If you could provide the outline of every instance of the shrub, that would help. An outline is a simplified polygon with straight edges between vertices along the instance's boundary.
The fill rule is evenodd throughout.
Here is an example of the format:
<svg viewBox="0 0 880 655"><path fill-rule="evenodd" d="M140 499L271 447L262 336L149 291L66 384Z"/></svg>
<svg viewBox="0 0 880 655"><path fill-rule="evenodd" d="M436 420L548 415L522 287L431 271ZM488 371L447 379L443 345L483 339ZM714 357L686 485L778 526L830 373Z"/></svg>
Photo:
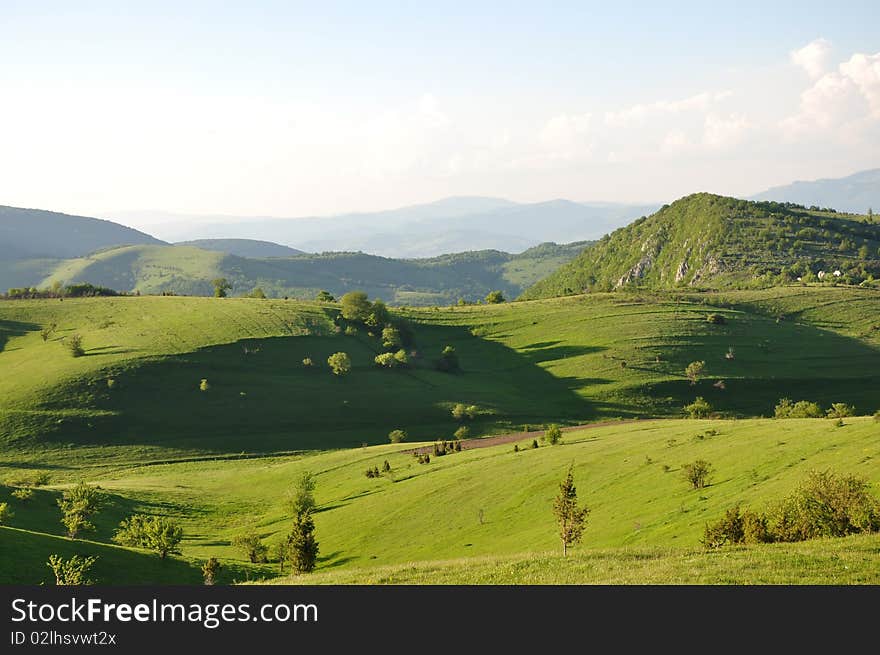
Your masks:
<svg viewBox="0 0 880 655"><path fill-rule="evenodd" d="M852 405L848 405L845 403L833 403L826 413L828 418L836 418L841 419L847 417L855 416L855 409Z"/></svg>
<svg viewBox="0 0 880 655"><path fill-rule="evenodd" d="M201 568L205 585L214 585L221 566L220 562L215 557L211 557L203 564Z"/></svg>
<svg viewBox="0 0 880 655"><path fill-rule="evenodd" d="M14 517L14 513L9 507L8 502L2 502L0 505L0 526L6 523Z"/></svg>
<svg viewBox="0 0 880 655"><path fill-rule="evenodd" d="M465 439L470 435L470 429L466 426L460 426L454 433L454 438L458 440Z"/></svg>
<svg viewBox="0 0 880 655"><path fill-rule="evenodd" d="M335 298L330 292L325 290L320 290L314 299L320 302L335 302Z"/></svg>
<svg viewBox="0 0 880 655"><path fill-rule="evenodd" d="M210 385L207 379L201 379L199 386L200 391L205 392L209 390L210 389Z"/></svg>
<svg viewBox="0 0 880 655"><path fill-rule="evenodd" d="M76 585L89 585L94 583L85 577L88 571L97 560L97 556L82 557L75 555L66 561L58 555L54 554L49 557L47 564L55 576L57 585L69 586Z"/></svg>
<svg viewBox="0 0 880 655"><path fill-rule="evenodd" d="M11 496L23 502L26 502L32 498L34 494L33 490L26 488L21 488L23 489L18 489L12 492Z"/></svg>
<svg viewBox="0 0 880 655"><path fill-rule="evenodd" d="M869 492L870 485L866 480L852 476L838 476L829 471L812 471L793 493L779 504L771 514L774 535L780 541L798 541L820 537L838 537L861 532L874 532L880 530L880 501Z"/></svg>
<svg viewBox="0 0 880 655"><path fill-rule="evenodd" d="M683 477L691 484L693 489L701 489L709 485L709 475L712 467L707 461L700 459L693 462L682 466Z"/></svg>
<svg viewBox="0 0 880 655"><path fill-rule="evenodd" d="M518 444L515 444L514 447L514 452L519 452L519 448Z"/></svg>
<svg viewBox="0 0 880 655"><path fill-rule="evenodd" d="M485 298L485 302L488 304L499 304L505 302L505 299L502 292L499 290L494 290L489 293Z"/></svg>
<svg viewBox="0 0 880 655"><path fill-rule="evenodd" d="M346 326L344 330L344 334L348 336L356 336L358 333L358 329L353 326Z"/></svg>
<svg viewBox="0 0 880 655"><path fill-rule="evenodd" d="M81 481L77 486L64 492L62 498L57 501L62 511L62 523L67 529L68 538L75 538L80 531L94 530L94 526L89 519L106 503L106 496L99 486L91 486Z"/></svg>
<svg viewBox="0 0 880 655"><path fill-rule="evenodd" d="M695 419L708 417L712 411L711 405L702 397L697 397L694 402L684 407L684 411L686 412L689 418Z"/></svg>
<svg viewBox="0 0 880 655"><path fill-rule="evenodd" d="M436 363L436 369L444 372L454 372L459 370L459 362L454 347L450 345L446 345L441 353L440 359Z"/></svg>
<svg viewBox="0 0 880 655"><path fill-rule="evenodd" d="M261 563L267 561L268 548L261 540L259 536L254 530L248 532L237 536L232 540L231 545L235 547L246 556L251 563Z"/></svg>
<svg viewBox="0 0 880 655"><path fill-rule="evenodd" d="M820 407L817 403L804 400L793 403L789 398L782 398L774 409L774 417L778 419L787 418L821 418L825 415Z"/></svg>
<svg viewBox="0 0 880 655"><path fill-rule="evenodd" d="M562 437L561 431L558 425L554 424L551 424L545 433L545 438L551 445L555 445L559 443Z"/></svg>
<svg viewBox="0 0 880 655"><path fill-rule="evenodd" d="M711 313L707 315L707 322L713 324L722 325L726 323L726 318L721 314L715 313Z"/></svg>
<svg viewBox="0 0 880 655"><path fill-rule="evenodd" d="M382 467L382 472L385 473L389 473L393 470L388 460L385 460Z"/></svg>
<svg viewBox="0 0 880 655"><path fill-rule="evenodd" d="M165 517L136 514L121 522L113 538L115 542L125 546L145 548L157 552L163 560L170 553L180 553L178 546L183 537L183 531L180 525Z"/></svg>
<svg viewBox="0 0 880 655"><path fill-rule="evenodd" d="M536 439L533 439L531 446L532 449L536 449L539 447L538 443Z"/></svg>
<svg viewBox="0 0 880 655"><path fill-rule="evenodd" d="M246 296L250 298L261 299L266 299L266 295L264 291L261 287L256 287Z"/></svg>
<svg viewBox="0 0 880 655"><path fill-rule="evenodd" d="M336 352L328 357L327 362L334 374L338 376L343 376L349 373L352 365L350 356L344 352Z"/></svg>
<svg viewBox="0 0 880 655"><path fill-rule="evenodd" d="M65 339L65 345L66 347L73 357L80 357L85 355L85 350L83 346L83 339L81 335L76 333Z"/></svg>
<svg viewBox="0 0 880 655"><path fill-rule="evenodd" d="M365 476L368 478L376 478L380 477L379 468L375 466L371 468L368 468L365 472Z"/></svg>
<svg viewBox="0 0 880 655"><path fill-rule="evenodd" d="M388 437L391 443L400 443L406 440L408 435L405 430L401 429L396 429L391 431L388 435Z"/></svg>
<svg viewBox="0 0 880 655"><path fill-rule="evenodd" d="M880 422L880 410L879 410L874 413L873 418L875 422Z"/></svg>
<svg viewBox="0 0 880 655"><path fill-rule="evenodd" d="M232 285L231 285L226 278L217 278L211 281L214 288L214 297L222 298L227 296L227 292L232 289Z"/></svg>
<svg viewBox="0 0 880 655"><path fill-rule="evenodd" d="M316 502L314 497L314 493L317 483L315 474L310 471L303 471L297 478L293 485L285 494L285 506L289 513L293 516L312 511L316 506Z"/></svg>
<svg viewBox="0 0 880 655"><path fill-rule="evenodd" d="M344 294L340 299L341 307L341 312L344 319L365 322L369 316L372 306L369 301L366 293L358 291L355 291Z"/></svg>
<svg viewBox="0 0 880 655"><path fill-rule="evenodd" d="M395 367L398 363L393 353L382 353L374 357L375 364L381 367L390 368Z"/></svg>
<svg viewBox="0 0 880 655"><path fill-rule="evenodd" d="M714 524L706 524L704 534L701 543L707 548L718 548L728 544L745 544L764 543L774 541L768 526L768 520L766 516L747 509L741 510L739 504L732 508L727 510L722 518Z"/></svg>
<svg viewBox="0 0 880 655"><path fill-rule="evenodd" d="M686 377L691 381L691 385L695 385L705 368L705 361L693 361L686 367L685 372Z"/></svg>
<svg viewBox="0 0 880 655"><path fill-rule="evenodd" d="M404 349L399 349L392 355L397 365L402 366L408 365L409 361L408 355Z"/></svg>
<svg viewBox="0 0 880 655"><path fill-rule="evenodd" d="M384 348L391 349L400 348L403 344L400 332L398 329L392 326L383 327L381 338L382 338L382 344Z"/></svg>
<svg viewBox="0 0 880 655"><path fill-rule="evenodd" d="M310 368L314 366L313 360L309 357L305 357L302 361L302 365L306 368Z"/></svg>

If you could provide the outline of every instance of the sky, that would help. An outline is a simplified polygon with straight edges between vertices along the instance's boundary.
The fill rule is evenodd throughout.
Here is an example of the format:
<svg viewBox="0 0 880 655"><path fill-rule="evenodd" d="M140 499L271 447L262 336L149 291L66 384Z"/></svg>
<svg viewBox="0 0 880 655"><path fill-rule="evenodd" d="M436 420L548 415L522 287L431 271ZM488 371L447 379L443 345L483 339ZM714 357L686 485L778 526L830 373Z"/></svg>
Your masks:
<svg viewBox="0 0 880 655"><path fill-rule="evenodd" d="M561 198L579 201L666 202L699 190L743 197L794 180L837 177L880 165L880 6L877 2L434 2L117 2L0 0L0 204L102 216L134 210L249 216L305 216L385 209L460 195L498 196L525 203Z"/></svg>

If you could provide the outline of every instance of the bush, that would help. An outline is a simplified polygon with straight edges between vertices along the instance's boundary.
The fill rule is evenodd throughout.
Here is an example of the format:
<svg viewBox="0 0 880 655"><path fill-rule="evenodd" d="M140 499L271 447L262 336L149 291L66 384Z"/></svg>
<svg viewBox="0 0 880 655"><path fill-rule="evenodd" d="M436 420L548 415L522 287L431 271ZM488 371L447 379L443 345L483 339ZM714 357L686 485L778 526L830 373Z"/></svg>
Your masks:
<svg viewBox="0 0 880 655"><path fill-rule="evenodd" d="M18 489L12 492L11 496L22 502L26 502L32 498L34 494L33 490L26 488L21 488L23 489Z"/></svg>
<svg viewBox="0 0 880 655"><path fill-rule="evenodd" d="M205 585L214 585L215 583L216 577L221 567L220 562L215 557L211 557L203 564L201 568Z"/></svg>
<svg viewBox="0 0 880 655"><path fill-rule="evenodd" d="M505 302L505 299L502 292L500 290L496 290L490 292L485 298L485 302L488 304L499 304Z"/></svg>
<svg viewBox="0 0 880 655"><path fill-rule="evenodd" d="M248 532L237 536L232 540L231 545L235 547L246 556L251 563L261 563L267 561L268 548L261 540L258 534L252 530Z"/></svg>
<svg viewBox="0 0 880 655"><path fill-rule="evenodd" d="M745 544L764 543L773 541L772 535L768 527L768 521L767 517L747 509L742 511L739 505L726 511L724 516L715 524L706 524L704 535L700 542L707 548L718 548L728 544Z"/></svg>
<svg viewBox="0 0 880 655"><path fill-rule="evenodd" d="M879 410L874 413L873 418L875 422L880 422L880 410Z"/></svg>
<svg viewBox="0 0 880 655"><path fill-rule="evenodd" d="M381 367L388 368L394 368L398 363L393 353L382 353L374 357L375 364Z"/></svg>
<svg viewBox="0 0 880 655"><path fill-rule="evenodd" d="M183 531L180 525L165 517L136 514L122 521L113 538L115 542L125 546L145 548L157 552L163 560L170 553L180 553L178 546L183 537Z"/></svg>
<svg viewBox="0 0 880 655"><path fill-rule="evenodd" d="M551 424L545 433L545 438L551 445L555 445L559 443L562 437L561 431L558 425L554 424Z"/></svg>
<svg viewBox="0 0 880 655"><path fill-rule="evenodd" d="M51 568L56 579L56 585L70 586L75 585L89 585L94 583L85 577L88 571L97 560L98 556L82 557L75 555L66 561L58 555L54 554L49 557L47 565Z"/></svg>
<svg viewBox="0 0 880 655"><path fill-rule="evenodd" d="M847 417L851 417L855 415L855 410L854 406L843 403L833 403L826 413L828 418L836 418L841 419Z"/></svg>
<svg viewBox="0 0 880 655"><path fill-rule="evenodd" d="M531 446L532 449L536 449L539 447L538 443L536 439L533 439Z"/></svg>
<svg viewBox="0 0 880 655"><path fill-rule="evenodd" d="M205 392L209 390L210 389L210 385L207 379L201 379L199 386L200 391Z"/></svg>
<svg viewBox="0 0 880 655"><path fill-rule="evenodd" d="M705 361L693 361L686 367L685 372L686 377L691 381L691 385L695 385L705 368Z"/></svg>
<svg viewBox="0 0 880 655"><path fill-rule="evenodd" d="M726 318L721 314L715 313L711 313L707 315L707 322L712 324L721 325L726 324Z"/></svg>
<svg viewBox="0 0 880 655"><path fill-rule="evenodd" d="M89 519L94 514L106 503L106 494L97 486L91 486L81 481L79 484L63 493L62 498L57 501L62 511L62 523L67 529L67 534L71 539L75 538L80 531L94 530L94 526Z"/></svg>
<svg viewBox="0 0 880 655"><path fill-rule="evenodd" d="M343 295L340 301L341 305L341 312L344 319L365 322L369 317L372 307L371 303L368 300L366 293L358 291L353 291Z"/></svg>
<svg viewBox="0 0 880 655"><path fill-rule="evenodd" d="M380 477L380 473L378 467L374 466L375 467L369 468L365 471L365 476L368 478L376 478Z"/></svg>
<svg viewBox="0 0 880 655"><path fill-rule="evenodd" d="M458 440L465 439L469 437L470 433L470 429L466 426L460 426L454 433L454 438Z"/></svg>
<svg viewBox="0 0 880 655"><path fill-rule="evenodd" d="M408 355L404 349L401 349L396 351L393 355L393 357L397 365L402 366L408 365L409 361Z"/></svg>
<svg viewBox="0 0 880 655"><path fill-rule="evenodd" d="M804 400L793 403L789 398L782 398L774 409L774 417L778 419L787 418L821 418L825 415L820 406L816 403Z"/></svg>
<svg viewBox="0 0 880 655"><path fill-rule="evenodd" d="M348 336L355 336L358 334L358 330L353 326L347 326L344 330L344 334Z"/></svg>
<svg viewBox="0 0 880 655"><path fill-rule="evenodd" d="M0 526L6 523L14 517L14 513L9 507L8 502L2 502L0 505Z"/></svg>
<svg viewBox="0 0 880 655"><path fill-rule="evenodd" d="M385 460L382 467L382 472L385 473L389 473L393 470L388 460Z"/></svg>
<svg viewBox="0 0 880 655"><path fill-rule="evenodd" d="M454 346L448 345L444 347L439 360L436 363L436 369L445 372L454 372L459 370L459 363Z"/></svg>
<svg viewBox="0 0 880 655"><path fill-rule="evenodd" d="M711 405L702 397L697 397L694 402L684 407L684 411L686 412L689 418L695 419L708 417L712 411Z"/></svg>
<svg viewBox="0 0 880 655"><path fill-rule="evenodd" d="M398 443L402 442L406 440L408 435L405 430L401 429L396 429L391 431L388 436L391 443Z"/></svg>
<svg viewBox="0 0 880 655"><path fill-rule="evenodd" d="M383 347L389 349L400 348L403 344L402 338L399 330L392 326L383 327L381 338Z"/></svg>
<svg viewBox="0 0 880 655"><path fill-rule="evenodd" d="M246 296L250 298L261 299L266 299L266 295L264 291L261 287L256 287Z"/></svg>
<svg viewBox="0 0 880 655"><path fill-rule="evenodd" d="M683 477L691 484L693 489L701 489L709 485L709 474L711 470L711 464L704 460L700 459L693 462L682 466Z"/></svg>
<svg viewBox="0 0 880 655"><path fill-rule="evenodd" d="M328 357L327 362L334 374L338 376L343 376L349 373L352 365L350 356L344 352L336 352Z"/></svg>
<svg viewBox="0 0 880 655"><path fill-rule="evenodd" d="M315 300L319 302L335 302L335 298L330 292L325 290L322 290L316 295Z"/></svg>
<svg viewBox="0 0 880 655"><path fill-rule="evenodd" d="M80 357L85 355L85 350L83 346L83 339L81 335L76 333L65 339L65 346L74 358Z"/></svg>
<svg viewBox="0 0 880 655"><path fill-rule="evenodd" d="M461 421L468 419L474 419L479 413L479 408L475 405L465 405L462 403L456 403L451 410L452 415L456 420Z"/></svg>
<svg viewBox="0 0 880 655"><path fill-rule="evenodd" d="M310 357L305 357L302 361L302 365L306 368L310 368L314 366L313 361Z"/></svg>
<svg viewBox="0 0 880 655"><path fill-rule="evenodd" d="M880 501L869 492L870 485L866 480L852 476L838 476L829 471L820 472L812 471L801 485L775 509L772 515L774 536L780 541L798 541L821 537L838 537L861 532L875 532L880 530Z"/></svg>

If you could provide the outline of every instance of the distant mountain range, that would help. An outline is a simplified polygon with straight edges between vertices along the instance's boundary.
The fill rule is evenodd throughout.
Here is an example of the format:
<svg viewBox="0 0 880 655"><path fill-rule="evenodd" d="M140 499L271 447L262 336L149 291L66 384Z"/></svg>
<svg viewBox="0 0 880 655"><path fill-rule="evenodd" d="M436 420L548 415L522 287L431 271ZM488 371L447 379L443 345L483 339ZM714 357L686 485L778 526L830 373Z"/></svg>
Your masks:
<svg viewBox="0 0 880 655"><path fill-rule="evenodd" d="M152 212L120 212L111 218L133 224L151 224L152 231L169 241L187 241L212 238L246 238L267 240L311 252L356 251L393 258L422 258L462 251L492 249L515 253L545 242L565 243L593 239L640 216L653 212L659 205L634 205L606 203L578 203L562 200L525 204L490 197L451 197L431 203L377 212L301 218L194 216Z"/></svg>
<svg viewBox="0 0 880 655"><path fill-rule="evenodd" d="M845 177L833 179L821 179L813 181L796 181L790 184L771 188L750 198L754 200L770 200L782 202L791 202L809 207L813 206L863 214L871 208L876 212L880 211L880 168L859 172Z"/></svg>

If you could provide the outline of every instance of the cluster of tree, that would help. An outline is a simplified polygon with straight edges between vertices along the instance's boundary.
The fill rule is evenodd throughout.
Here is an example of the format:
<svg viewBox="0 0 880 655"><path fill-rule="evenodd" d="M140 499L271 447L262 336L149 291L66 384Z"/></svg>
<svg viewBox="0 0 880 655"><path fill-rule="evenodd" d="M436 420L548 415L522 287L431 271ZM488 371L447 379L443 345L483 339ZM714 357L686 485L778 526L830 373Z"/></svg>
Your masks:
<svg viewBox="0 0 880 655"><path fill-rule="evenodd" d="M735 506L725 512L724 516L715 523L706 525L702 542L706 548L718 548L728 544L744 544L774 542L792 542L824 537L838 537L859 533L880 531L880 501L870 493L870 484L864 479L853 476L839 476L830 471L812 471L794 492L771 508L768 513L761 513Z"/></svg>
<svg viewBox="0 0 880 655"><path fill-rule="evenodd" d="M429 464L431 460L430 459L430 454L426 453L417 452L413 454L419 464Z"/></svg>
<svg viewBox="0 0 880 655"><path fill-rule="evenodd" d="M793 402L787 398L782 398L774 409L774 418L780 419L789 418L833 418L840 419L856 415L854 406L843 403L833 403L830 408L824 411L818 403L804 400Z"/></svg>
<svg viewBox="0 0 880 655"><path fill-rule="evenodd" d="M457 452L461 452L461 444L460 440L455 440L449 441L443 440L441 441L435 441L433 448L433 454L436 456L444 456L451 453Z"/></svg>
<svg viewBox="0 0 880 655"><path fill-rule="evenodd" d="M13 288L8 289L7 293L0 296L6 299L43 299L89 297L108 297L130 295L106 287L96 286L89 283L74 284L65 286L56 281L50 288L40 289L35 287Z"/></svg>
<svg viewBox="0 0 880 655"><path fill-rule="evenodd" d="M382 467L381 473L379 467L374 465L373 467L369 468L365 471L365 476L368 478L379 478L383 473L387 474L392 472L392 468L388 460L385 460Z"/></svg>
<svg viewBox="0 0 880 655"><path fill-rule="evenodd" d="M113 541L123 546L143 548L157 552L162 560L169 554L180 554L179 545L183 538L183 529L179 524L165 517L136 514L122 521L113 537Z"/></svg>
<svg viewBox="0 0 880 655"><path fill-rule="evenodd" d="M454 419L458 421L473 420L479 413L479 408L475 405L466 405L463 403L457 403L451 408L451 413Z"/></svg>

